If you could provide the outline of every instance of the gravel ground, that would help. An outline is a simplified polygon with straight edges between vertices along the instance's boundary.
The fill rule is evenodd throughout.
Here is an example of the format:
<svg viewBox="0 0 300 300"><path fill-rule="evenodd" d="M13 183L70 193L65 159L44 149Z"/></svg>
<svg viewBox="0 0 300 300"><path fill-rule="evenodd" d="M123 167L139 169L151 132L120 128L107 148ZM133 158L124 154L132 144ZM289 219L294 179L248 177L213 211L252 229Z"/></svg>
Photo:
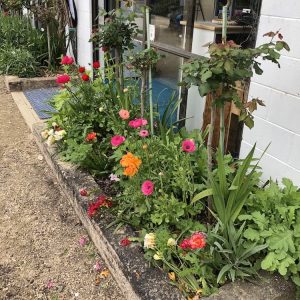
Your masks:
<svg viewBox="0 0 300 300"><path fill-rule="evenodd" d="M2 78L0 77L0 218L0 299L49 299L53 300L64 299L97 299L101 300L110 299L118 300L123 298L120 291L111 275L105 272L106 268L91 242L82 247L79 243L80 237L88 237L86 232L62 193L51 171L41 156L37 147L10 94L6 92ZM98 260L101 267L101 271L96 271L94 267Z"/></svg>

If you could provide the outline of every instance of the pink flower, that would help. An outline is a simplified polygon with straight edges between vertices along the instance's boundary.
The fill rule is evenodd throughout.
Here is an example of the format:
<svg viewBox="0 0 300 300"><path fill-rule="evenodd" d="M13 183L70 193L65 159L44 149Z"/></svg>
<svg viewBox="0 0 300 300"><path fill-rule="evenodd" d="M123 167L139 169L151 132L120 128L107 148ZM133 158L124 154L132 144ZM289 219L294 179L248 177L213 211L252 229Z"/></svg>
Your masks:
<svg viewBox="0 0 300 300"><path fill-rule="evenodd" d="M87 244L87 240L86 237L80 237L79 242L80 246L82 246L82 247L86 245Z"/></svg>
<svg viewBox="0 0 300 300"><path fill-rule="evenodd" d="M61 84L65 84L69 82L71 78L70 77L69 75L65 74L61 75L58 75L56 81L56 83Z"/></svg>
<svg viewBox="0 0 300 300"><path fill-rule="evenodd" d="M116 182L120 181L120 178L116 175L112 173L112 175L111 173L109 177L111 181L115 181Z"/></svg>
<svg viewBox="0 0 300 300"><path fill-rule="evenodd" d="M64 56L61 61L61 64L64 65L70 65L74 63L74 59L72 57L68 56Z"/></svg>
<svg viewBox="0 0 300 300"><path fill-rule="evenodd" d="M183 141L182 144L182 150L185 152L194 152L196 150L196 146L194 141L191 139L187 139Z"/></svg>
<svg viewBox="0 0 300 300"><path fill-rule="evenodd" d="M154 183L152 181L148 180L146 181L145 181L142 185L141 189L144 195L148 196L152 194L154 190Z"/></svg>
<svg viewBox="0 0 300 300"><path fill-rule="evenodd" d="M139 136L143 138L147 137L149 134L148 130L142 130L139 132Z"/></svg>
<svg viewBox="0 0 300 300"><path fill-rule="evenodd" d="M100 271L101 270L101 266L99 262L97 260L94 266L94 268L96 271Z"/></svg>
<svg viewBox="0 0 300 300"><path fill-rule="evenodd" d="M123 143L126 139L124 136L121 136L117 135L113 137L112 136L111 143L113 147L117 147Z"/></svg>
<svg viewBox="0 0 300 300"><path fill-rule="evenodd" d="M50 289L54 287L54 284L50 279L47 284L47 288Z"/></svg>
<svg viewBox="0 0 300 300"><path fill-rule="evenodd" d="M148 124L148 121L144 119L140 118L142 119L138 119L132 120L129 122L129 126L133 128L138 128L142 126L144 126Z"/></svg>
<svg viewBox="0 0 300 300"><path fill-rule="evenodd" d="M125 110L126 109L121 109L119 112L119 117L120 115L121 119L125 120L129 119L130 115L129 111Z"/></svg>
<svg viewBox="0 0 300 300"><path fill-rule="evenodd" d="M132 243L131 242L127 237L125 238L120 241L120 245L124 247L128 246Z"/></svg>

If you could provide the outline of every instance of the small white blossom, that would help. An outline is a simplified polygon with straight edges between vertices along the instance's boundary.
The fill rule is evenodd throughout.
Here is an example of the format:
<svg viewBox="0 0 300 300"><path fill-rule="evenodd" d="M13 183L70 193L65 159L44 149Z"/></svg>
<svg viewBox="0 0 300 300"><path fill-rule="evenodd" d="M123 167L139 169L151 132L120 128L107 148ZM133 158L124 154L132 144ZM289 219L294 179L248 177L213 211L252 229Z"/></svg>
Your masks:
<svg viewBox="0 0 300 300"><path fill-rule="evenodd" d="M171 247L176 246L176 240L172 238L169 238L167 242L167 246Z"/></svg>

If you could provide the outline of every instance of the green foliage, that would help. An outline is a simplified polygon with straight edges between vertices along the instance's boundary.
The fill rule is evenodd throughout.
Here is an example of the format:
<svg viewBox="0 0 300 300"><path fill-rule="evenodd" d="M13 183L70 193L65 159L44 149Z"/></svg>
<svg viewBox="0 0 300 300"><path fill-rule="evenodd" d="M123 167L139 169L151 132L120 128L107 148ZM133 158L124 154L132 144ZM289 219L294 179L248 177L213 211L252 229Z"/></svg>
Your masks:
<svg viewBox="0 0 300 300"><path fill-rule="evenodd" d="M39 68L39 63L35 59L31 53L25 49L16 49L12 47L6 47L0 51L0 74L15 75L21 77L34 77L38 75L40 71Z"/></svg>
<svg viewBox="0 0 300 300"><path fill-rule="evenodd" d="M198 133L193 136L197 142L198 148L196 152L187 154L181 150L181 145L182 139L178 133L173 140L166 143L156 136L151 137L144 141L137 138L131 132L131 137L115 151L112 157L116 160L116 174L122 175L124 169L120 166L119 162L127 150L141 159L142 163L138 172L133 178L122 180L120 184L123 189L123 194L118 198L119 208L119 218L124 222L133 224L135 226L146 228L168 224L170 226L180 227L180 221L184 219L192 218L199 214L203 208L202 202L192 203L191 201L196 193L198 193L205 188L204 179L206 176L206 171L204 164L206 157L206 151L202 144L202 136ZM150 196L145 196L140 189L145 180L151 180L155 186L155 192Z"/></svg>
<svg viewBox="0 0 300 300"><path fill-rule="evenodd" d="M270 271L277 271L283 276L291 278L296 285L300 286L300 276L299 278L300 265L300 192L296 186L288 179L283 179L282 183L284 187L279 187L276 183L271 182L268 188L256 192L251 198L251 200L246 207L245 213L239 216L239 220L246 222L246 230L244 234L245 239L261 244L267 244L268 246L265 256L261 263L262 269Z"/></svg>
<svg viewBox="0 0 300 300"><path fill-rule="evenodd" d="M92 41L96 43L101 47L109 49L116 49L122 53L127 50L134 48L133 40L137 35L140 31L137 25L134 21L136 16L133 12L128 14L128 12L121 9L117 9L109 12L103 11L102 15L105 17L105 24L99 26L99 30L94 33L92 37Z"/></svg>
<svg viewBox="0 0 300 300"><path fill-rule="evenodd" d="M187 64L182 67L184 75L183 84L189 87L194 85L199 87L199 92L202 97L210 93L214 96L214 105L219 107L223 106L225 102L229 102L233 101L238 108L242 111L240 119L247 126L253 128L253 120L252 111L248 109L249 104L244 105L239 94L240 90L236 86L237 80L243 86L255 73L260 75L264 72L261 68L261 60L267 60L276 64L280 67L279 61L280 55L280 51L284 49L289 51L288 45L283 41L280 33L277 32L272 34L272 40L268 43L262 45L254 49L242 49L232 41L228 41L225 45L213 43L209 47L210 58L197 59ZM272 41L278 35L279 41ZM261 100L254 103L261 105Z"/></svg>
<svg viewBox="0 0 300 300"><path fill-rule="evenodd" d="M0 53L0 71L2 74L15 75L22 77L33 77L40 74L40 66L44 63L47 53L47 47L45 35L36 29L32 28L29 20L23 17L13 16L6 16L0 15L0 42L1 46Z"/></svg>
<svg viewBox="0 0 300 300"><path fill-rule="evenodd" d="M155 49L151 48L138 52L136 52L127 58L130 64L134 69L136 71L141 74L144 71L148 71L148 70L153 68L161 58L161 56Z"/></svg>

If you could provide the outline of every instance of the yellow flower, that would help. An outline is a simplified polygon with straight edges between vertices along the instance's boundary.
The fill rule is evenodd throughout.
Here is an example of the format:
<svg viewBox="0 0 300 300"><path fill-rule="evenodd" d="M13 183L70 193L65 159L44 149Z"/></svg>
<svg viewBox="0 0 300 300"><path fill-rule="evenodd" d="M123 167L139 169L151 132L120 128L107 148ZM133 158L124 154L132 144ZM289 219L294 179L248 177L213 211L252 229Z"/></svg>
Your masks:
<svg viewBox="0 0 300 300"><path fill-rule="evenodd" d="M176 240L172 238L169 238L167 242L167 246L171 247L176 246Z"/></svg>
<svg viewBox="0 0 300 300"><path fill-rule="evenodd" d="M149 147L147 146L149 145L145 144L142 146L143 150L145 150Z"/></svg>
<svg viewBox="0 0 300 300"><path fill-rule="evenodd" d="M160 252L156 252L156 255L155 253L153 257L155 261L156 260L159 261L157 260L162 260L162 256L163 257L161 253Z"/></svg>
<svg viewBox="0 0 300 300"><path fill-rule="evenodd" d="M169 271L168 276L171 281L175 281L176 280L176 276L174 272L170 272Z"/></svg>

